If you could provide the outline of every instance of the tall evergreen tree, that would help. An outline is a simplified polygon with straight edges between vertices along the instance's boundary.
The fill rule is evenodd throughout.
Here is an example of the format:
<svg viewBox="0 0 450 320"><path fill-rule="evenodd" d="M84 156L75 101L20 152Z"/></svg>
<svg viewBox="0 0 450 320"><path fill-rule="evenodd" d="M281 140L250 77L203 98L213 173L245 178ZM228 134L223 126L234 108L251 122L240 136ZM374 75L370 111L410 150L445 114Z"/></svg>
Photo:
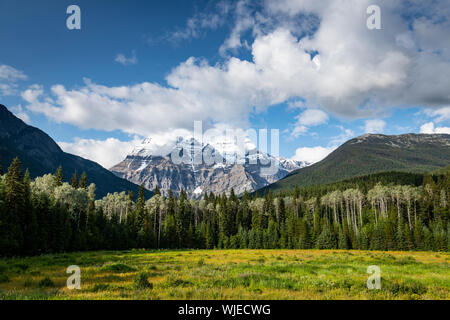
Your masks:
<svg viewBox="0 0 450 320"><path fill-rule="evenodd" d="M80 188L86 189L87 187L87 177L86 172L83 172L81 176L79 181L78 186Z"/></svg>
<svg viewBox="0 0 450 320"><path fill-rule="evenodd" d="M77 171L75 170L72 177L71 182L71 186L76 189L79 187L78 176Z"/></svg>
<svg viewBox="0 0 450 320"><path fill-rule="evenodd" d="M55 185L57 186L61 186L63 183L63 175L62 166L60 165L57 169L57 170L54 176L55 180Z"/></svg>
<svg viewBox="0 0 450 320"><path fill-rule="evenodd" d="M25 220L24 214L26 207L24 196L25 192L25 186L24 188L22 169L20 160L16 157L11 164L6 175L5 184L6 198L5 196L6 212L3 221L4 232L2 238L5 247L3 248L2 252L13 253L23 253L23 232L22 227Z"/></svg>

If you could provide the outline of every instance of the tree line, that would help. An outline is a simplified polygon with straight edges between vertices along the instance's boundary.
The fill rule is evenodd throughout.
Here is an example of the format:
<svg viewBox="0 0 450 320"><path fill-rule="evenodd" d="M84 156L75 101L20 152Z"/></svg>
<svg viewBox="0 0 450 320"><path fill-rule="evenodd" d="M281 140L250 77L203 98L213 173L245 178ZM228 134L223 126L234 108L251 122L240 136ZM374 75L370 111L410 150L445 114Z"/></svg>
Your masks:
<svg viewBox="0 0 450 320"><path fill-rule="evenodd" d="M244 193L240 198L232 192L228 195L205 194L202 200L189 199L184 190L177 198L171 193L166 197L162 196L157 187L151 199L146 199L142 185L137 196L130 192L109 194L100 200L95 200L95 184L88 184L88 177L83 173L80 178L75 172L70 182L64 182L61 166L55 173L31 179L28 171L23 173L20 161L16 157L5 174L0 173L0 256L37 254L91 250L121 250L135 248L157 249L196 248L200 249L229 248L274 249L279 248L302 249L421 250L450 251L450 212L449 207L450 173L438 176L426 175L421 180L422 184L392 184L376 183L370 179L365 183L360 179L357 185L349 186L349 182L333 183L333 189L329 186L302 188L295 187L291 192L275 194L268 192L261 196Z"/></svg>

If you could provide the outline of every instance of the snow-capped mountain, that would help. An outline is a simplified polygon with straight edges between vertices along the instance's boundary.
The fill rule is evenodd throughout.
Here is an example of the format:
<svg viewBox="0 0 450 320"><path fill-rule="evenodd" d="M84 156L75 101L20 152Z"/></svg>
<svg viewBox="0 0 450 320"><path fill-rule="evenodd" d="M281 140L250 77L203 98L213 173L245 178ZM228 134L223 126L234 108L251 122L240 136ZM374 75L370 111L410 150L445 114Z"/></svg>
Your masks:
<svg viewBox="0 0 450 320"><path fill-rule="evenodd" d="M134 148L132 152L121 162L110 169L114 174L137 184L143 184L147 189L152 190L158 186L164 195L168 195L170 189L177 195L183 188L191 198L200 198L203 194L212 192L216 194L229 193L233 188L236 194L241 194L245 191L251 192L277 181L292 171L309 165L308 163L272 156L266 153L258 152L252 143L246 142L240 146L232 141L222 141L213 143L201 143L193 138L185 139L179 136L174 142L159 145L157 141L148 138Z"/></svg>

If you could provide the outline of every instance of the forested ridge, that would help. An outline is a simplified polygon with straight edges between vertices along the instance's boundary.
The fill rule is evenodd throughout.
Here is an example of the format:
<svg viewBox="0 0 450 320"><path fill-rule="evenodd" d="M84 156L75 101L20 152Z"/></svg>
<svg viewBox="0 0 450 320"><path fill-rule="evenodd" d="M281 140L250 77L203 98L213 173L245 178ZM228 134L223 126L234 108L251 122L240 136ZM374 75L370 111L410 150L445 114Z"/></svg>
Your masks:
<svg viewBox="0 0 450 320"><path fill-rule="evenodd" d="M202 200L189 200L183 191L178 199L170 195L165 199L156 188L154 197L146 199L142 185L136 199L132 192L109 194L100 200L95 200L95 184L88 184L88 177L84 173L80 176L75 172L70 183L63 182L62 167L57 172L31 180L28 172L23 173L21 161L16 157L5 174L0 175L0 255L5 256L108 249L119 250L134 248L264 248L396 250L425 250L448 251L450 247L450 213L449 209L450 173L435 175L409 175L405 173L388 173L334 183L329 185L294 189L290 192L275 194L269 192L262 196L245 194L239 198L232 191L230 195L205 195Z"/></svg>
<svg viewBox="0 0 450 320"><path fill-rule="evenodd" d="M285 191L292 189L297 185L301 187L336 182L360 176L391 171L423 173L433 171L449 165L450 153L450 134L410 134L396 135L366 134L347 141L321 161L292 172L287 176L263 188L263 192L284 190Z"/></svg>

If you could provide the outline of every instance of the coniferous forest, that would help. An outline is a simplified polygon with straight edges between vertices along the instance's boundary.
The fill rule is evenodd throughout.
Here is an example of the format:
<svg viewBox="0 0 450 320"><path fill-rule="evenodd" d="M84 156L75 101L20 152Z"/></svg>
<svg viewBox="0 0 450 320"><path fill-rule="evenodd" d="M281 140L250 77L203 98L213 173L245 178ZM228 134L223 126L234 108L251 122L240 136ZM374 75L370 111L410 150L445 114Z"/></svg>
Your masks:
<svg viewBox="0 0 450 320"><path fill-rule="evenodd" d="M421 250L450 251L450 174L423 175L419 185L417 175L398 174L397 180L404 180L404 184L387 183L385 179L368 178L322 186L296 188L290 192L275 194L269 192L263 196L245 194L241 197L236 196L232 191L230 195L205 195L202 200L190 200L184 191L178 198L173 196L163 197L157 188L153 197L145 200L143 186L137 195L125 192L110 194L99 200L95 200L95 184L89 184L86 174L74 173L69 182L65 182L61 167L54 173L31 179L28 171L24 171L17 157L0 177L0 255L5 256L30 255L61 252L95 250L120 250L133 248L162 249L188 248L211 249L215 248L286 249L351 249L374 250Z"/></svg>

